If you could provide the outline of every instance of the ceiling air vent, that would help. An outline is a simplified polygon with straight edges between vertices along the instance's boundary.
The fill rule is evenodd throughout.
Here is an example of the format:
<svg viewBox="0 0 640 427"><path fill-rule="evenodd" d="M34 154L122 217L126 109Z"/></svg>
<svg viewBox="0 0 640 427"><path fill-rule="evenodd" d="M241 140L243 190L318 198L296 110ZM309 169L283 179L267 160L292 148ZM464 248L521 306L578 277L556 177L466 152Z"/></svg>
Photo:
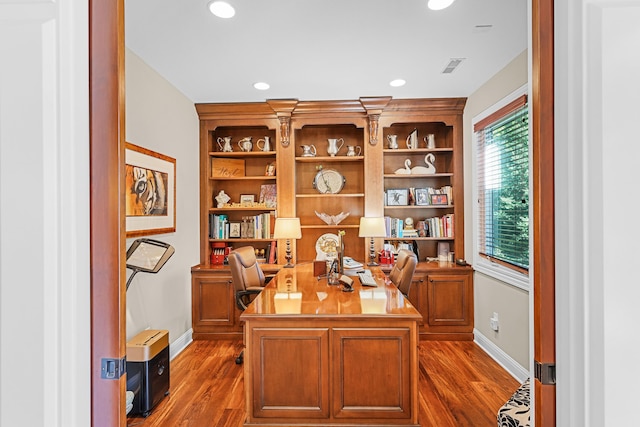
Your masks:
<svg viewBox="0 0 640 427"><path fill-rule="evenodd" d="M449 74L453 72L460 64L465 58L451 58L450 61L442 72L444 74Z"/></svg>
<svg viewBox="0 0 640 427"><path fill-rule="evenodd" d="M478 24L480 25L475 25L472 31L474 33L486 33L491 31L493 26L494 25L488 24Z"/></svg>

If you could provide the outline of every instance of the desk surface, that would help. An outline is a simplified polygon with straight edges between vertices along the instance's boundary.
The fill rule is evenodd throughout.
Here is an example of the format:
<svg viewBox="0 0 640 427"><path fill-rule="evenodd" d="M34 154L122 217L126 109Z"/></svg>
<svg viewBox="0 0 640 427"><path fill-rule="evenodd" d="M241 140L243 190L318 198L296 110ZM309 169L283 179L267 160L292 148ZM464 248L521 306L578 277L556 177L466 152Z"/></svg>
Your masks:
<svg viewBox="0 0 640 427"><path fill-rule="evenodd" d="M313 263L297 265L293 268L283 268L279 272L241 315L242 320L261 317L276 317L280 318L291 317L299 318L312 317L340 317L357 316L361 318L384 316L388 318L398 317L422 319L420 314L378 267L371 267L372 273L379 287L366 287L361 285L357 276L350 276L353 281L353 292L342 292L342 285L328 285L326 277L313 277Z"/></svg>

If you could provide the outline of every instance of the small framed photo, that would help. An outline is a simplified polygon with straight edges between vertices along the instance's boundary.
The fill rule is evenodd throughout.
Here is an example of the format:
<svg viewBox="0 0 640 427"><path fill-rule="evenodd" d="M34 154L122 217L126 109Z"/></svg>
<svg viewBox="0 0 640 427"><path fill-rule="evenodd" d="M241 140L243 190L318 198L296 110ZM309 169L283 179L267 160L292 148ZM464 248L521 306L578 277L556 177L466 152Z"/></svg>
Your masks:
<svg viewBox="0 0 640 427"><path fill-rule="evenodd" d="M269 162L271 163L267 164L265 171L265 176L276 176L276 163L274 162Z"/></svg>
<svg viewBox="0 0 640 427"><path fill-rule="evenodd" d="M240 238L241 236L241 222L239 221L230 221L229 224L229 238Z"/></svg>
<svg viewBox="0 0 640 427"><path fill-rule="evenodd" d="M430 203L429 195L428 190L427 188L416 188L415 191L415 204L419 206L429 205Z"/></svg>
<svg viewBox="0 0 640 427"><path fill-rule="evenodd" d="M248 221L243 221L241 224L241 238L247 238L251 239L254 238L254 222L252 221L246 222Z"/></svg>
<svg viewBox="0 0 640 427"><path fill-rule="evenodd" d="M408 205L408 191L407 187L402 189L387 189L387 206L404 206Z"/></svg>
<svg viewBox="0 0 640 427"><path fill-rule="evenodd" d="M448 196L445 194L431 194L430 199L431 205L448 205Z"/></svg>
<svg viewBox="0 0 640 427"><path fill-rule="evenodd" d="M244 194L240 195L240 204L244 206L252 206L255 201L255 195L251 194Z"/></svg>

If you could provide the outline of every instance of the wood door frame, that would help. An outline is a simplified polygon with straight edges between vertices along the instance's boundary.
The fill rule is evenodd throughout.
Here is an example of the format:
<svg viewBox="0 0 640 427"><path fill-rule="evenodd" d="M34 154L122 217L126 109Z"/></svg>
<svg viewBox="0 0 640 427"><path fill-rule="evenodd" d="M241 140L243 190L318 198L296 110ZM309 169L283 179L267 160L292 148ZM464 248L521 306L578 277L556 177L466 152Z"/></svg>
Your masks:
<svg viewBox="0 0 640 427"><path fill-rule="evenodd" d="M91 229L91 382L91 410L92 426L126 427L124 401L125 381L104 380L100 378L100 362L103 357L122 358L125 354L126 338L125 325L125 268L122 256L125 252L123 201L121 181L124 153L124 126L125 108L124 85L124 0L89 0L90 123ZM532 59L533 161L532 166L534 223L533 227L534 291L534 311L535 359L542 362L555 361L555 263L553 154L554 150L553 109L554 102L553 27L554 0L532 0ZM535 381L536 395L536 426L555 427L555 388L549 389Z"/></svg>
<svg viewBox="0 0 640 427"><path fill-rule="evenodd" d="M532 0L531 17L532 36L531 43L532 73L530 77L532 94L532 169L531 174L533 182L533 296L534 361L555 364L556 359L555 338L555 239L554 112L554 0ZM531 383L534 388L534 409L536 426L555 427L556 393L555 385L544 385L538 380L532 379Z"/></svg>
<svg viewBox="0 0 640 427"><path fill-rule="evenodd" d="M124 175L124 127L125 107L124 84L124 0L89 0L89 96L90 146L90 195L91 329L91 420L94 427L126 427L125 393L126 389L126 374L115 380L101 379L101 362L102 358L124 359L126 350L125 289L125 235L123 179Z"/></svg>

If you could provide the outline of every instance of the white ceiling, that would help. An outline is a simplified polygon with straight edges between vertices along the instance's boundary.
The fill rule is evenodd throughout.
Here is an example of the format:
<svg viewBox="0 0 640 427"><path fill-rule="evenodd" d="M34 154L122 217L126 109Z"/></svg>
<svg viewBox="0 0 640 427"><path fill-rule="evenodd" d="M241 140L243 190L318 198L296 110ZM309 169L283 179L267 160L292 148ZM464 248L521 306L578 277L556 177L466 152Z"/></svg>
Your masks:
<svg viewBox="0 0 640 427"><path fill-rule="evenodd" d="M527 47L527 0L456 0L450 8L440 11L431 11L426 7L427 0L227 0L236 8L236 16L227 20L215 17L208 11L207 0L125 0L125 38L127 47L163 76L195 103L263 101L267 99L294 98L301 100L333 100L356 99L366 96L391 96L395 98L467 97ZM441 74L451 58L466 58L452 74ZM252 88L256 81L266 81L272 86L266 92ZM394 78L403 78L408 82L404 87L394 88L388 84ZM492 25L490 31L479 31L477 26Z"/></svg>

